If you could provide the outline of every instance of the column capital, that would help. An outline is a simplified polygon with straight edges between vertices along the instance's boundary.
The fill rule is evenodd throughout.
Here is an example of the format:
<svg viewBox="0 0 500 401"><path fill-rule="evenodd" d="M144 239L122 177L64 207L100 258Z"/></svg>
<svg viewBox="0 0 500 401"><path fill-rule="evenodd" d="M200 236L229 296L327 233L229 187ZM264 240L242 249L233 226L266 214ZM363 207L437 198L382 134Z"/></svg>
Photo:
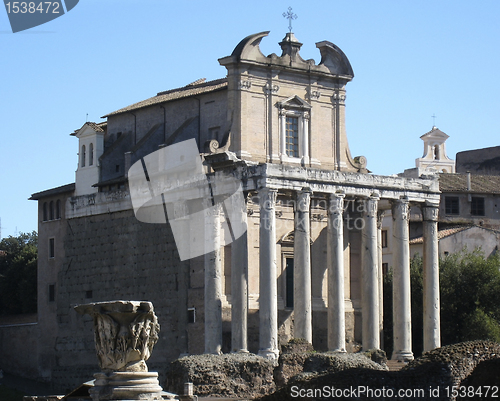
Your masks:
<svg viewBox="0 0 500 401"><path fill-rule="evenodd" d="M392 214L393 220L400 219L405 220L409 220L409 201L407 197L402 197L399 199L392 200Z"/></svg>
<svg viewBox="0 0 500 401"><path fill-rule="evenodd" d="M344 202L345 194L343 193L332 193L329 197L329 201L328 214L331 215L341 215L343 212L344 206Z"/></svg>
<svg viewBox="0 0 500 401"><path fill-rule="evenodd" d="M278 189L267 188L263 188L259 190L259 201L260 207L265 209L267 210L271 210L275 207L276 203Z"/></svg>
<svg viewBox="0 0 500 401"><path fill-rule="evenodd" d="M370 217L376 217L378 209L378 202L380 199L379 195L376 192L369 197L363 200L365 204L363 212L365 216Z"/></svg>
<svg viewBox="0 0 500 401"><path fill-rule="evenodd" d="M303 190L297 192L296 197L296 210L303 212L307 212L310 210L310 206L311 196L312 192L311 189L306 187L306 188L301 189Z"/></svg>
<svg viewBox="0 0 500 401"><path fill-rule="evenodd" d="M439 207L436 205L424 205L420 208L422 209L423 219L425 221L438 221Z"/></svg>

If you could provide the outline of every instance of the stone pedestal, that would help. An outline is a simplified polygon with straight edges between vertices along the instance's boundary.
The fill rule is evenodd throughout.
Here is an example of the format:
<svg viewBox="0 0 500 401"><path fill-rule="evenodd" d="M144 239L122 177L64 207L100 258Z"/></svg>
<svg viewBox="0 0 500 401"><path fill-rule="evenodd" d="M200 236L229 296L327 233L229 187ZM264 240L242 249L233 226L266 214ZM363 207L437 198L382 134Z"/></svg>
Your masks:
<svg viewBox="0 0 500 401"><path fill-rule="evenodd" d="M96 373L94 376L95 380L94 387L88 390L93 400L162 400L161 394L162 389L159 385L157 372L113 372L111 373Z"/></svg>
<svg viewBox="0 0 500 401"><path fill-rule="evenodd" d="M111 301L79 305L74 308L78 313L92 315L94 322L94 328L96 352L102 372L95 374L95 386L90 391L93 401L110 400L161 400L162 389L159 385L157 372L149 372L145 361L150 357L154 345L157 341L160 327L153 309L152 303L139 301Z"/></svg>

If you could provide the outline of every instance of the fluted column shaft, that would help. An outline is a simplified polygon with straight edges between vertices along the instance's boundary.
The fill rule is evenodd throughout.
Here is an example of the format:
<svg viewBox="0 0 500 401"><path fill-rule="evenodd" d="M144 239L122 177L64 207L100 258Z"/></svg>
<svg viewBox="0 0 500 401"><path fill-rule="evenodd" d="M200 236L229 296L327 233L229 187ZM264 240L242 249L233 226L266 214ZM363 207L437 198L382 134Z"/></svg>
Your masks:
<svg viewBox="0 0 500 401"><path fill-rule="evenodd" d="M327 229L328 239L327 253L328 261L328 351L334 351L345 352L345 324L344 267L344 250L343 227L343 218L344 194L331 194L329 202L328 225Z"/></svg>
<svg viewBox="0 0 500 401"><path fill-rule="evenodd" d="M294 338L302 338L312 344L312 305L310 239L310 208L311 192L308 188L297 193L295 216L294 245Z"/></svg>
<svg viewBox="0 0 500 401"><path fill-rule="evenodd" d="M374 195L365 200L364 213L364 226L362 232L362 250L361 254L362 260L362 342L363 350L367 350L376 348L380 348L379 313L379 297L378 274L377 217L377 210L379 197Z"/></svg>
<svg viewBox="0 0 500 401"><path fill-rule="evenodd" d="M424 296L424 352L441 346L440 323L440 302L439 279L438 231L437 223L438 217L438 206L425 206L422 208L423 214L423 218L424 258L423 262L424 276L423 288Z"/></svg>
<svg viewBox="0 0 500 401"><path fill-rule="evenodd" d="M259 322L260 326L259 335L260 348L259 355L271 359L275 359L279 356L278 345L277 279L276 258L276 228L275 207L277 195L277 189L262 188L259 192L260 213L259 268Z"/></svg>
<svg viewBox="0 0 500 401"><path fill-rule="evenodd" d="M205 210L206 221L205 228L205 251L204 262L205 272L204 276L205 282L204 294L205 345L205 353L212 354L220 354L222 345L222 276L220 243L220 222L221 204L217 203L213 207L210 202Z"/></svg>
<svg viewBox="0 0 500 401"><path fill-rule="evenodd" d="M410 269L409 234L409 203L407 199L403 198L394 201L392 205L393 233L393 319L394 325L393 329L394 345L393 359L404 361L413 360L411 340L411 292Z"/></svg>

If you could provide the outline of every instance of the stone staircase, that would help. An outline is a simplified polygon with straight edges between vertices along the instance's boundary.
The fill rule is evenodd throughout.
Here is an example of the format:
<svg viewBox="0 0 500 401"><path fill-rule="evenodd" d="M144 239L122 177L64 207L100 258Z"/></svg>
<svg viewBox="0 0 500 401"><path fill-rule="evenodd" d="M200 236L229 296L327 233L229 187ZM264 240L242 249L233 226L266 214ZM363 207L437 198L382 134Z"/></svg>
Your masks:
<svg viewBox="0 0 500 401"><path fill-rule="evenodd" d="M388 360L387 362L387 366L389 369L389 371L398 371L403 368L406 364L407 363L395 360Z"/></svg>

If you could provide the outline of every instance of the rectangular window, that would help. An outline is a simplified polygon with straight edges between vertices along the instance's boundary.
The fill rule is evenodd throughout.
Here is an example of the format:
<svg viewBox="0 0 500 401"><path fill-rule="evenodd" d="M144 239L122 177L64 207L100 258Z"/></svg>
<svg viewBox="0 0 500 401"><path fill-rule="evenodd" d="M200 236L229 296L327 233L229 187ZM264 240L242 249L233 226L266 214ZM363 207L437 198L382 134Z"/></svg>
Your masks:
<svg viewBox="0 0 500 401"><path fill-rule="evenodd" d="M382 263L382 274L385 275L388 273L388 268L389 270L388 263Z"/></svg>
<svg viewBox="0 0 500 401"><path fill-rule="evenodd" d="M93 297L93 293L92 290L87 290L85 293L85 298L87 299L91 299Z"/></svg>
<svg viewBox="0 0 500 401"><path fill-rule="evenodd" d="M195 323L196 321L196 310L193 306L193 308L188 308L187 313L188 311L188 323Z"/></svg>
<svg viewBox="0 0 500 401"><path fill-rule="evenodd" d="M387 248L388 246L388 234L387 230L382 230L381 235L381 242L382 248Z"/></svg>
<svg viewBox="0 0 500 401"><path fill-rule="evenodd" d="M289 308L293 308L294 302L294 258L286 258L285 261L286 261L285 274L286 279L285 288L286 292L285 307Z"/></svg>
<svg viewBox="0 0 500 401"><path fill-rule="evenodd" d="M448 215L459 215L459 197L455 196L446 196L445 199L445 214Z"/></svg>
<svg viewBox="0 0 500 401"><path fill-rule="evenodd" d="M48 298L49 302L54 302L55 300L55 286L54 284L50 284L48 287Z"/></svg>
<svg viewBox="0 0 500 401"><path fill-rule="evenodd" d="M474 195L471 199L471 215L474 216L485 216L485 199L481 197L474 197Z"/></svg>
<svg viewBox="0 0 500 401"><path fill-rule="evenodd" d="M294 117L286 116L286 154L290 157L294 157L299 158L299 149L298 142L299 138L298 125L298 121L299 121L298 117Z"/></svg>
<svg viewBox="0 0 500 401"><path fill-rule="evenodd" d="M49 241L49 258L54 258L55 256L55 240L54 238L50 238Z"/></svg>

